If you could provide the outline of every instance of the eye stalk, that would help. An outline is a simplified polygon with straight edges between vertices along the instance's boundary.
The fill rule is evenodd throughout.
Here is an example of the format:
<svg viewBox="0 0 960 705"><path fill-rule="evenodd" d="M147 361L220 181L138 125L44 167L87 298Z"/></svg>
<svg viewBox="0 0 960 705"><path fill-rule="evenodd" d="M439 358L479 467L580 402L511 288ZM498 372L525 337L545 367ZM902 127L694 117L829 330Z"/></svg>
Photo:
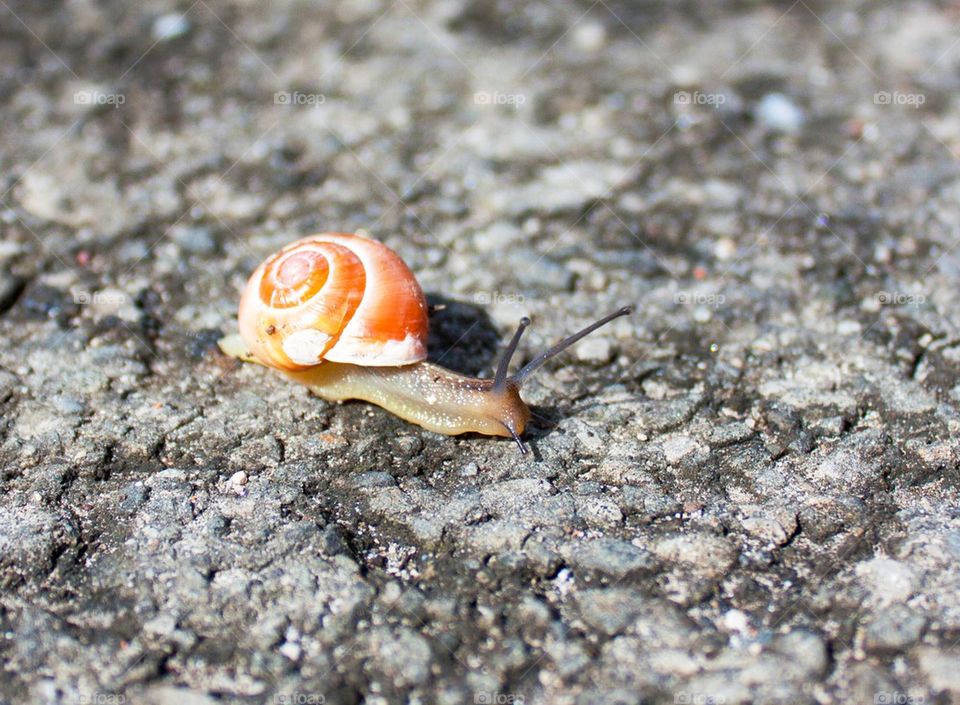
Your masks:
<svg viewBox="0 0 960 705"><path fill-rule="evenodd" d="M524 316L520 321L517 329L500 359L495 375L494 382L492 388L493 391L501 391L505 389L508 381L515 381L514 379L507 376L510 362L518 347L519 342L524 332L531 322L529 318Z"/></svg>
<svg viewBox="0 0 960 705"><path fill-rule="evenodd" d="M563 339L528 363L508 379L519 387L548 360L563 352L580 340L601 327L618 318L632 313L632 307L626 306L589 325L577 332ZM529 323L529 319L524 317L521 321L518 329L506 353L511 356L515 350L520 337ZM499 368L505 368L509 363L509 357L501 361Z"/></svg>
<svg viewBox="0 0 960 705"><path fill-rule="evenodd" d="M521 318L517 329L500 359L490 391L493 394L506 394L509 389L517 394L525 382L550 359L560 354L580 340L604 325L620 317L628 315L632 312L632 307L625 306L585 327L579 331L561 340L526 364L512 376L508 376L509 364L518 347L520 339L531 322L527 316ZM515 424L508 419L503 424L516 443L521 453L527 452Z"/></svg>

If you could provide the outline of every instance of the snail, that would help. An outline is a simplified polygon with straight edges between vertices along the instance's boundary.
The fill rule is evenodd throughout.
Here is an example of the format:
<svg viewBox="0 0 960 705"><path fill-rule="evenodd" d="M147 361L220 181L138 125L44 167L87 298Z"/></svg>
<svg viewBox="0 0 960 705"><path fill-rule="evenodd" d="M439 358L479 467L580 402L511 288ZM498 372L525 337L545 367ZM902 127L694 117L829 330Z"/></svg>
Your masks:
<svg viewBox="0 0 960 705"><path fill-rule="evenodd" d="M521 437L532 414L518 394L525 381L546 362L598 328L632 310L624 307L555 344L510 376L507 368L530 319L523 317L497 366L493 379L470 378L425 361L428 320L427 302L412 272L395 252L379 242L357 234L323 233L297 240L267 258L252 274L242 294L238 312L239 334L228 335L218 343L226 355L273 368L328 401L357 399L376 404L406 420L441 434L456 435L469 432L513 438L522 452L526 451Z"/></svg>

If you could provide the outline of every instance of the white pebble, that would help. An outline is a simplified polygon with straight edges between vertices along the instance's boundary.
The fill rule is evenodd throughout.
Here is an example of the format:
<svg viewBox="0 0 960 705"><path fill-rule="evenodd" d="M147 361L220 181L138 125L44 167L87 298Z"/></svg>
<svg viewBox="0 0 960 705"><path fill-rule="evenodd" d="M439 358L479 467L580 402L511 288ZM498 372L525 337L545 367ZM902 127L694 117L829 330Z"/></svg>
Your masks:
<svg viewBox="0 0 960 705"><path fill-rule="evenodd" d="M700 444L693 438L689 436L682 435L669 438L664 442L662 447L666 461L671 465L675 464L700 451Z"/></svg>
<svg viewBox="0 0 960 705"><path fill-rule="evenodd" d="M732 259L736 253L737 249L735 241L729 238L722 238L715 243L714 250L714 254L717 259L724 261Z"/></svg>
<svg viewBox="0 0 960 705"><path fill-rule="evenodd" d="M722 626L726 631L743 634L747 632L750 627L749 620L746 614L740 610L736 609L732 609L723 614L720 621Z"/></svg>
<svg viewBox="0 0 960 705"><path fill-rule="evenodd" d="M301 648L297 643L286 642L279 647L279 652L291 661L297 661L301 654Z"/></svg>
<svg viewBox="0 0 960 705"><path fill-rule="evenodd" d="M155 41L168 41L182 36L188 32L190 28L190 23L183 14L177 13L170 13L158 17L154 22L152 29L152 35Z"/></svg>
<svg viewBox="0 0 960 705"><path fill-rule="evenodd" d="M601 363L605 363L610 360L612 353L612 346L610 340L604 337L588 338L577 344L575 349L578 360L586 362Z"/></svg>
<svg viewBox="0 0 960 705"><path fill-rule="evenodd" d="M770 93L763 97L757 106L756 113L757 117L761 123L774 130L786 133L798 132L804 121L804 112L788 97L779 93Z"/></svg>
<svg viewBox="0 0 960 705"><path fill-rule="evenodd" d="M576 27L573 33L573 40L576 47L583 51L594 52L602 49L606 42L606 31L602 23L589 21L580 24Z"/></svg>
<svg viewBox="0 0 960 705"><path fill-rule="evenodd" d="M916 590L918 583L918 578L914 567L907 563L883 556L879 556L870 560L860 562L855 566L854 570L861 583L865 586L870 594L871 601L876 605L881 606L905 602Z"/></svg>

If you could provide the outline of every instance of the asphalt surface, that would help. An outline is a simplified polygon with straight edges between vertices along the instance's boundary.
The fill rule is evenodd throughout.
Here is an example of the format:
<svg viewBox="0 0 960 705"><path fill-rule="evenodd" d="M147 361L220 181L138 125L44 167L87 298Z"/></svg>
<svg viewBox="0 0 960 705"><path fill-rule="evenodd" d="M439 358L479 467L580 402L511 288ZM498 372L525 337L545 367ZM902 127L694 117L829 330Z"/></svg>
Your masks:
<svg viewBox="0 0 960 705"><path fill-rule="evenodd" d="M960 9L951 3L570 2L121 2L0 3L0 701L14 703L536 704L945 703L960 701L960 444L960 249ZM527 360L559 337L626 303L637 308L543 369L524 392L538 416L523 458L509 439L435 436L364 403L327 404L266 370L224 358L214 343L233 328L240 288L255 265L286 242L313 232L364 230L391 246L411 265L433 305L430 358L459 371L486 376L521 315L534 319L519 356Z"/></svg>

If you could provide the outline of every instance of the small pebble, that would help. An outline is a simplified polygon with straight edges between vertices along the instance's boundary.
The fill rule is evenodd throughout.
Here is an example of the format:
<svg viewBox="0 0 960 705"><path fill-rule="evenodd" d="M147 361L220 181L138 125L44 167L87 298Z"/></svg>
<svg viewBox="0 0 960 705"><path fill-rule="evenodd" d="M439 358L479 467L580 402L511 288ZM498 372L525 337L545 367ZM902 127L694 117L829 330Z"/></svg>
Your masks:
<svg viewBox="0 0 960 705"><path fill-rule="evenodd" d="M154 22L152 29L152 35L154 40L158 42L163 41L170 41L186 34L190 28L190 23L183 14L177 13L170 13L158 17Z"/></svg>
<svg viewBox="0 0 960 705"><path fill-rule="evenodd" d="M606 42L606 30L602 23L593 21L586 21L576 26L573 33L573 41L576 47L582 51L589 52L595 52L603 48Z"/></svg>
<svg viewBox="0 0 960 705"><path fill-rule="evenodd" d="M700 450L700 444L693 438L689 436L676 436L667 440L663 444L663 450L666 461L672 465L680 462Z"/></svg>
<svg viewBox="0 0 960 705"><path fill-rule="evenodd" d="M773 130L786 133L795 133L802 127L805 118L803 111L788 97L780 93L770 93L763 97L756 108L756 117L763 124Z"/></svg>
<svg viewBox="0 0 960 705"><path fill-rule="evenodd" d="M286 642L279 647L279 652L291 661L296 661L300 658L301 652L301 647L295 643Z"/></svg>
<svg viewBox="0 0 960 705"><path fill-rule="evenodd" d="M732 259L736 253L737 249L735 241L729 238L722 238L716 242L714 249L714 255L719 259L724 261Z"/></svg>
<svg viewBox="0 0 960 705"><path fill-rule="evenodd" d="M871 652L885 652L896 653L902 651L912 644L919 640L925 625L925 618L920 614L906 605L900 604L895 604L881 611L879 615L871 622L867 624L864 630L864 647Z"/></svg>
<svg viewBox="0 0 960 705"><path fill-rule="evenodd" d="M577 358L581 361L602 364L608 362L612 356L612 346L610 340L604 337L589 337L578 343L575 349Z"/></svg>
<svg viewBox="0 0 960 705"><path fill-rule="evenodd" d="M750 628L749 617L743 611L736 609L732 609L723 614L720 620L720 624L725 631L741 634L747 633Z"/></svg>

